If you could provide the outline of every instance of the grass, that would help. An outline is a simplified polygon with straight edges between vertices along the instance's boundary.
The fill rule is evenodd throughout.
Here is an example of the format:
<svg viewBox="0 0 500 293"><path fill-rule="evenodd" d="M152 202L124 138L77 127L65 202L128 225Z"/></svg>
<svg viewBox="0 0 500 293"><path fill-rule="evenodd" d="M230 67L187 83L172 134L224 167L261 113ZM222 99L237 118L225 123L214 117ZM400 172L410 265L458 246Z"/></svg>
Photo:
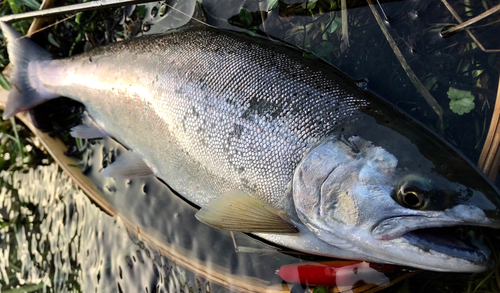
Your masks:
<svg viewBox="0 0 500 293"><path fill-rule="evenodd" d="M15 119L10 119L6 121L0 121L0 169L7 170L25 169L35 163L34 157L43 151L36 146L35 143L36 138L34 138L30 132L28 132L26 128L18 123Z"/></svg>

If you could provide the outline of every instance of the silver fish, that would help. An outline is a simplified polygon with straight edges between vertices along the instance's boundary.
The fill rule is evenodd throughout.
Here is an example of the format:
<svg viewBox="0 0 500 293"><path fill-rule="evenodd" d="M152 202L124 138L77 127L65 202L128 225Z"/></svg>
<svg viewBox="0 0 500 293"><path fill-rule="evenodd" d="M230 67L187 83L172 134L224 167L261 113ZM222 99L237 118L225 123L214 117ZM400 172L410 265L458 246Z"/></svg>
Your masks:
<svg viewBox="0 0 500 293"><path fill-rule="evenodd" d="M111 177L130 177L154 174L187 199L201 207L196 217L207 224L223 229L253 233L276 244L313 254L396 264L438 271L477 272L491 267L490 252L476 237L458 237L443 227L470 226L500 227L498 191L476 169L453 149L426 129L381 99L360 88L351 80L322 62L306 60L297 52L256 39L250 40L232 33L208 28L187 29L160 36L146 37L117 43L66 59L53 60L49 54L3 22L1 27L8 41L8 50L14 69L11 80L13 86L4 115L4 119L55 97L65 96L82 102L98 127L81 126L72 132L78 136L97 137L107 133L132 150L102 172Z"/></svg>

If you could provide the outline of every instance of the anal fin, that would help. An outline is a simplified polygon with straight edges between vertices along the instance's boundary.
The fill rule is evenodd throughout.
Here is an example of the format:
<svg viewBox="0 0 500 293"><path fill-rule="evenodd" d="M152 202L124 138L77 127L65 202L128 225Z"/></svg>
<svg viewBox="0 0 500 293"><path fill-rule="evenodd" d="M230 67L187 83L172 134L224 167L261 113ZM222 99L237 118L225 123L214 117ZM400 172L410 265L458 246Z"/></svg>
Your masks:
<svg viewBox="0 0 500 293"><path fill-rule="evenodd" d="M225 193L216 199L203 206L195 215L197 219L206 224L217 228L230 231L252 233L292 234L299 232L296 226L292 223L284 212L276 208L271 207L264 203L259 201L240 191L233 191Z"/></svg>
<svg viewBox="0 0 500 293"><path fill-rule="evenodd" d="M131 151L128 151L117 158L117 160L107 167L102 171L102 175L106 177L119 178L128 178L126 179L134 178L154 176L153 170L149 167L139 155Z"/></svg>

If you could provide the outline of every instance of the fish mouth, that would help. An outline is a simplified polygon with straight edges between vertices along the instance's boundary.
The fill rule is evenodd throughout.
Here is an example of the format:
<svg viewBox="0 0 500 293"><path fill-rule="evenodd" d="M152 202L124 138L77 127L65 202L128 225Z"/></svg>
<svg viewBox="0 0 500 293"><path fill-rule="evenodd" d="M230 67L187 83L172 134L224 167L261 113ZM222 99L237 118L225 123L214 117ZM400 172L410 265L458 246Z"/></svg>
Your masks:
<svg viewBox="0 0 500 293"><path fill-rule="evenodd" d="M436 228L431 228L419 229L408 232L402 236L409 244L419 248L424 251L430 253L435 252L443 254L453 258L459 258L470 262L476 265L483 266L490 269L494 266L494 262L490 257L491 252L481 237L482 233L477 233L477 227L457 226L456 227Z"/></svg>

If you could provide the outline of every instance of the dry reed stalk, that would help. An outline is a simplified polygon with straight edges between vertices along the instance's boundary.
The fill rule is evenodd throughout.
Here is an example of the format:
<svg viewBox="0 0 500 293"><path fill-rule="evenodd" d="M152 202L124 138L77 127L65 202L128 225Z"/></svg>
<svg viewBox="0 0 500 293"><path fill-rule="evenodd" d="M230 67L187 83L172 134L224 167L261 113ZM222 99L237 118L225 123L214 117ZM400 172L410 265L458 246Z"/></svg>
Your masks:
<svg viewBox="0 0 500 293"><path fill-rule="evenodd" d="M31 37L34 33L38 32L44 25L48 23L49 24L54 22L55 20L55 16L51 16L49 17L35 18L30 27L26 35L27 37ZM55 6L55 0L43 0L43 1L40 7L40 10L51 8Z"/></svg>
<svg viewBox="0 0 500 293"><path fill-rule="evenodd" d="M441 107L430 93L421 82L412 70L401 52L399 48L387 29L382 19L376 9L372 0L366 0L377 22L400 63L403 68L413 84L434 111L438 116L439 120L437 128L441 132L443 129L443 111Z"/></svg>
<svg viewBox="0 0 500 293"><path fill-rule="evenodd" d="M464 27L464 29L467 33L479 47L483 52L489 53L500 52L500 49L486 49L479 41L471 31L466 27ZM445 6L460 24L464 24L464 23L461 18L446 0L441 0ZM442 32L442 34L449 33L449 30L447 30ZM484 13L480 15L480 16L485 14ZM499 5L495 7L499 7L500 5ZM484 16L485 17L489 15ZM478 17L473 18L474 19Z"/></svg>
<svg viewBox="0 0 500 293"><path fill-rule="evenodd" d="M499 83L495 105L493 114L486 140L481 153L478 163L478 167L493 181L495 180L499 172L500 160L500 151L499 147L500 143L500 80Z"/></svg>
<svg viewBox="0 0 500 293"><path fill-rule="evenodd" d="M500 11L500 4L491 8L485 12L473 18L466 21L443 30L442 34L451 34L455 32L459 31L495 13L499 11ZM447 7L449 9L448 7L452 7L448 4Z"/></svg>

